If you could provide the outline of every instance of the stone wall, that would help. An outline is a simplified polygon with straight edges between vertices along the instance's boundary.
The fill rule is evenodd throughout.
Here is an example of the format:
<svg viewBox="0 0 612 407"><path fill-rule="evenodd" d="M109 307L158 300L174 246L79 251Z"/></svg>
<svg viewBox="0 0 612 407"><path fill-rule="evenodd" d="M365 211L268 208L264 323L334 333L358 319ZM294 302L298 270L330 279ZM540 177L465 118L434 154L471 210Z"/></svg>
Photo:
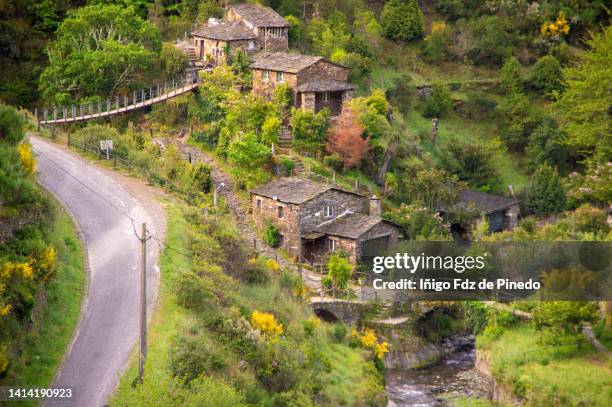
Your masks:
<svg viewBox="0 0 612 407"><path fill-rule="evenodd" d="M345 82L348 81L348 77L349 69L325 60L321 60L299 72L297 86L315 79L324 79L341 81Z"/></svg>
<svg viewBox="0 0 612 407"><path fill-rule="evenodd" d="M299 206L282 202L269 198L255 194L251 194L251 203L254 223L262 230L267 226L268 222L272 223L277 227L284 238L283 248L288 251L290 255L294 256L298 255L300 241L299 240L299 225L298 221L299 213ZM283 207L283 218L278 218L278 208ZM258 200L261 200L261 206L258 206Z"/></svg>
<svg viewBox="0 0 612 407"><path fill-rule="evenodd" d="M289 73L284 73L284 82L278 82L276 79L276 71L269 70L269 76L268 80L263 80L263 74L264 70L258 69L252 69L253 86L252 89L254 94L262 97L267 100L271 100L274 93L274 89L281 84L286 84L292 89L297 86L297 78L295 74Z"/></svg>
<svg viewBox="0 0 612 407"><path fill-rule="evenodd" d="M382 221L373 227L359 238L358 242L356 256L360 259L362 255L362 244L366 241L375 239L387 236L389 237L388 241L389 247L395 245L398 241L399 236L399 232L398 228L388 223Z"/></svg>
<svg viewBox="0 0 612 407"><path fill-rule="evenodd" d="M288 50L288 28L280 27L269 27L265 28L258 28L258 40L260 47L266 51L276 52Z"/></svg>
<svg viewBox="0 0 612 407"><path fill-rule="evenodd" d="M520 209L518 203L511 206L504 211L504 229L508 230L512 230L516 228L518 221L518 217Z"/></svg>

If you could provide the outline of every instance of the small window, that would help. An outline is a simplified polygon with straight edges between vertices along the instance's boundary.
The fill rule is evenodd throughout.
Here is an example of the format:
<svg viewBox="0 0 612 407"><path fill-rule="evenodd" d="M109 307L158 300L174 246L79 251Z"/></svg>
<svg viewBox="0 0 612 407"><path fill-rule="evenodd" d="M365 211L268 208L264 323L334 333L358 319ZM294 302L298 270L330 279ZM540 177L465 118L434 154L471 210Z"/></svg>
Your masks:
<svg viewBox="0 0 612 407"><path fill-rule="evenodd" d="M284 214L284 208L282 206L278 206L278 218L283 218Z"/></svg>
<svg viewBox="0 0 612 407"><path fill-rule="evenodd" d="M257 199L257 208L260 212L262 208L262 201L261 199Z"/></svg>
<svg viewBox="0 0 612 407"><path fill-rule="evenodd" d="M264 70L262 74L262 78L264 81L268 81L269 79L269 72L268 70Z"/></svg>
<svg viewBox="0 0 612 407"><path fill-rule="evenodd" d="M284 82L284 72L277 72L276 75L276 80L279 82Z"/></svg>
<svg viewBox="0 0 612 407"><path fill-rule="evenodd" d="M329 246L329 251L331 252L335 252L336 250L336 240L332 239L330 239L328 240Z"/></svg>
<svg viewBox="0 0 612 407"><path fill-rule="evenodd" d="M327 206L326 205L324 211L325 217L330 217L334 216L334 206L330 205Z"/></svg>
<svg viewBox="0 0 612 407"><path fill-rule="evenodd" d="M254 50L255 48L255 42L253 41L249 41L248 46L248 50Z"/></svg>
<svg viewBox="0 0 612 407"><path fill-rule="evenodd" d="M323 95L323 101L325 102L329 102L329 92L324 92Z"/></svg>

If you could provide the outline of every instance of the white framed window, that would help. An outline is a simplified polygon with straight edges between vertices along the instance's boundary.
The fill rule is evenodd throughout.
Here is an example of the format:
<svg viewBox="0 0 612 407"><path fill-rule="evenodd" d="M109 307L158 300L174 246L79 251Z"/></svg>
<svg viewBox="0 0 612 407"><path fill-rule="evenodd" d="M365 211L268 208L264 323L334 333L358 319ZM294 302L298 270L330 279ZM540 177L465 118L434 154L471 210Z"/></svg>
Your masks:
<svg viewBox="0 0 612 407"><path fill-rule="evenodd" d="M332 205L326 205L324 209L324 216L326 217L330 217L334 216L334 206Z"/></svg>
<svg viewBox="0 0 612 407"><path fill-rule="evenodd" d="M268 81L269 79L269 70L264 70L262 74L262 78L264 81Z"/></svg>
<svg viewBox="0 0 612 407"><path fill-rule="evenodd" d="M336 250L336 240L330 238L328 241L328 247L330 252L335 252Z"/></svg>
<svg viewBox="0 0 612 407"><path fill-rule="evenodd" d="M285 78L284 77L284 72L277 72L276 75L276 80L279 82L284 82Z"/></svg>
<svg viewBox="0 0 612 407"><path fill-rule="evenodd" d="M283 218L284 214L284 208L282 206L278 206L278 218Z"/></svg>

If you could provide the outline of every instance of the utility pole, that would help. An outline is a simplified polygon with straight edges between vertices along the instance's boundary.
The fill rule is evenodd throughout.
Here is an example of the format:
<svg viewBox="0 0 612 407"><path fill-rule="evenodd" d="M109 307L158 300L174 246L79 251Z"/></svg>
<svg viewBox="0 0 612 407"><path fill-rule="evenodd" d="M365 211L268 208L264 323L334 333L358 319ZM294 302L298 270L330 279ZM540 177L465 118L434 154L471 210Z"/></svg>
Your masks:
<svg viewBox="0 0 612 407"><path fill-rule="evenodd" d="M139 376L141 382L144 376L144 369L147 351L147 317L146 315L147 311L146 288L146 244L147 238L146 223L142 223L142 233L140 238L141 246L141 292L140 303L141 307L140 318L140 334L139 357Z"/></svg>

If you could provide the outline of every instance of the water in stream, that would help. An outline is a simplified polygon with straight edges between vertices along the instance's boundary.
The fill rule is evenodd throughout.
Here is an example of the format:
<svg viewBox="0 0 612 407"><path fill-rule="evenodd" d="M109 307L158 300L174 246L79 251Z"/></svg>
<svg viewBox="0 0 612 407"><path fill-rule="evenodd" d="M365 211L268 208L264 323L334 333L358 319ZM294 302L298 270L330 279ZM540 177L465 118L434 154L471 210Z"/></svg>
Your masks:
<svg viewBox="0 0 612 407"><path fill-rule="evenodd" d="M468 396L485 398L489 396L491 384L474 369L475 357L475 350L472 343L460 347L435 365L427 368L415 370L409 369L402 369L388 370L386 376L388 398L389 400L388 407L400 407L404 406L419 407L437 407L447 405L446 398L455 396Z"/></svg>

